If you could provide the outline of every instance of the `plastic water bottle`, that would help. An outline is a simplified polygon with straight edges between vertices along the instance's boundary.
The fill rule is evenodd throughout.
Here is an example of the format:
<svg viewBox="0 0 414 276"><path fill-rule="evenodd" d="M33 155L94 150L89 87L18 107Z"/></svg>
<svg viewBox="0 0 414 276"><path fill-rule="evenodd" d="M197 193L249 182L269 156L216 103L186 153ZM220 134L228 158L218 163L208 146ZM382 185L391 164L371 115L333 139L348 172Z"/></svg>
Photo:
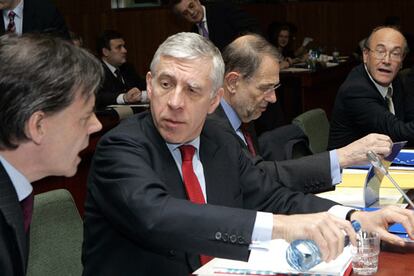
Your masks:
<svg viewBox="0 0 414 276"><path fill-rule="evenodd" d="M322 261L321 257L321 253L316 243L312 240L307 240L299 239L301 240L296 240L291 243L287 249L286 254L286 259L289 265L297 271L304 272L309 270L318 264ZM351 222L353 227L357 233L361 228L361 224L355 220ZM350 242L346 235L345 244L346 245Z"/></svg>

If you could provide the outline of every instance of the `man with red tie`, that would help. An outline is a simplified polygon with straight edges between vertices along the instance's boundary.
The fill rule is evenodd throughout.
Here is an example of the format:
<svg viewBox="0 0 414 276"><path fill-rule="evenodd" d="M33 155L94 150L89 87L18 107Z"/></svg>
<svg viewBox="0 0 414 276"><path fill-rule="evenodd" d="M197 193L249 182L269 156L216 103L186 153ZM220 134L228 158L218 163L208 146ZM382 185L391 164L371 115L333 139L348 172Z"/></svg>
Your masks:
<svg viewBox="0 0 414 276"><path fill-rule="evenodd" d="M88 52L60 39L37 35L25 35L21 36L7 35L0 37L0 275L25 276L28 256L30 224L33 205L33 193L32 182L50 175L74 176L80 161L79 152L87 147L90 134L100 130L102 126L94 114L95 92L101 81L103 74L100 63Z"/></svg>
<svg viewBox="0 0 414 276"><path fill-rule="evenodd" d="M6 33L14 33L18 35L25 33L46 33L61 37L68 40L70 38L68 30L64 19L55 6L50 0L0 0L0 11L2 15L2 19L0 19L0 36Z"/></svg>
<svg viewBox="0 0 414 276"><path fill-rule="evenodd" d="M156 51L146 78L151 107L150 111L135 115L124 120L118 126L107 133L98 144L91 166L85 212L83 255L84 275L163 275L186 276L213 257L247 260L251 250L263 249L263 242L282 237L289 241L301 238L315 240L321 250L323 259L328 261L333 259L343 251L344 230L355 244L355 233L346 218L359 220L363 228L380 232L381 237L394 243L401 244L402 240L388 233L386 228L393 220L402 221L414 239L414 215L411 211L393 207L374 212L351 212L351 208L340 206L334 202L288 190L263 171L255 167L249 158L243 153L239 144L233 142L233 134L214 122L205 118L219 105L222 94L224 64L219 51L209 40L195 33L179 33L168 38Z"/></svg>
<svg viewBox="0 0 414 276"><path fill-rule="evenodd" d="M270 151L280 146L282 152L286 143L279 138L289 136L290 130L295 125L282 127L266 133L270 146L263 150L254 130L254 120L260 117L266 109L268 104L276 102L276 90L279 85L279 54L276 48L259 35L255 34L250 34L238 38L226 47L222 54L225 63L224 92L220 105L210 117L216 120L235 133L235 142L240 142L243 148L247 149L254 163L259 167L264 169L278 181L291 189L307 193L316 193L334 189L335 185L341 182L341 169L348 166L368 163L366 152L371 150L382 156L387 156L390 152L392 141L387 135L371 134L343 148L296 159L280 161L264 161L260 156L262 150Z"/></svg>

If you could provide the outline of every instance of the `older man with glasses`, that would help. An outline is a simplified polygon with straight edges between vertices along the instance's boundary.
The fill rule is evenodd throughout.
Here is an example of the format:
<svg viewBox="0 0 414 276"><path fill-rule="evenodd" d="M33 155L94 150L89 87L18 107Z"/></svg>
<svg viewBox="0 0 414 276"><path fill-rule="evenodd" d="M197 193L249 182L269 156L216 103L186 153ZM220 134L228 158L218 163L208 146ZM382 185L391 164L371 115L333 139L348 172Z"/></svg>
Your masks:
<svg viewBox="0 0 414 276"><path fill-rule="evenodd" d="M363 53L363 63L352 70L340 88L335 101L330 129L329 148L341 147L362 137L368 133L374 132L389 135L393 141L407 140L412 146L414 142L414 127L413 96L404 92L401 80L397 75L402 66L403 61L408 49L406 40L400 31L394 27L382 26L374 29L365 43Z"/></svg>

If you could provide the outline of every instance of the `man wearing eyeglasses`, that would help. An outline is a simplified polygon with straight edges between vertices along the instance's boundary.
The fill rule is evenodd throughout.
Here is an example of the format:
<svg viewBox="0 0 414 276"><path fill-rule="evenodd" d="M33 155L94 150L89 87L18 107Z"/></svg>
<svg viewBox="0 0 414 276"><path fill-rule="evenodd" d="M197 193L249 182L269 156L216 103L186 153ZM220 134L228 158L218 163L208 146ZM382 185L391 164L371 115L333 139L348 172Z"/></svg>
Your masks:
<svg viewBox="0 0 414 276"><path fill-rule="evenodd" d="M253 120L259 118L266 109L268 104L276 102L276 89L280 86L279 73L279 54L276 48L259 35L250 34L238 38L226 47L223 53L223 59L225 64L224 93L219 106L210 118L214 119L232 132L236 142L241 144L247 154L257 166L263 169L285 186L293 190L309 193L315 193L333 189L335 185L341 182L340 169L350 165L366 163L366 153L370 148L382 155L388 155L392 141L385 135L372 134L340 149L292 160L280 161L263 161L257 137L254 131ZM275 147L284 147L284 142L279 137L287 134L294 130L288 126L272 131L271 136Z"/></svg>
<svg viewBox="0 0 414 276"><path fill-rule="evenodd" d="M403 61L408 49L406 40L400 31L393 27L382 26L373 30L365 43L363 53L363 63L352 70L338 92L333 111L328 148L337 148L352 142L369 133L374 132L389 135L393 141L407 140L412 146L414 143L414 112L412 111L413 99L411 95L404 93L401 80L397 75L402 66Z"/></svg>

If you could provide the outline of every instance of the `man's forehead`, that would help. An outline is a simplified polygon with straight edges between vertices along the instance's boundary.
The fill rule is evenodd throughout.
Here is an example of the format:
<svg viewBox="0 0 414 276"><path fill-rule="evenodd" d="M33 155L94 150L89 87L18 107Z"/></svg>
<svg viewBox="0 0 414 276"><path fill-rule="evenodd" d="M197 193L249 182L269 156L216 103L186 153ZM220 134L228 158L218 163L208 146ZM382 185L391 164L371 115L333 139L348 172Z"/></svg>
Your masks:
<svg viewBox="0 0 414 276"><path fill-rule="evenodd" d="M371 42L372 43L371 47L382 46L386 47L395 48L400 47L401 49L404 45L404 39L403 35L399 32L395 30L391 29L381 29L374 33Z"/></svg>

